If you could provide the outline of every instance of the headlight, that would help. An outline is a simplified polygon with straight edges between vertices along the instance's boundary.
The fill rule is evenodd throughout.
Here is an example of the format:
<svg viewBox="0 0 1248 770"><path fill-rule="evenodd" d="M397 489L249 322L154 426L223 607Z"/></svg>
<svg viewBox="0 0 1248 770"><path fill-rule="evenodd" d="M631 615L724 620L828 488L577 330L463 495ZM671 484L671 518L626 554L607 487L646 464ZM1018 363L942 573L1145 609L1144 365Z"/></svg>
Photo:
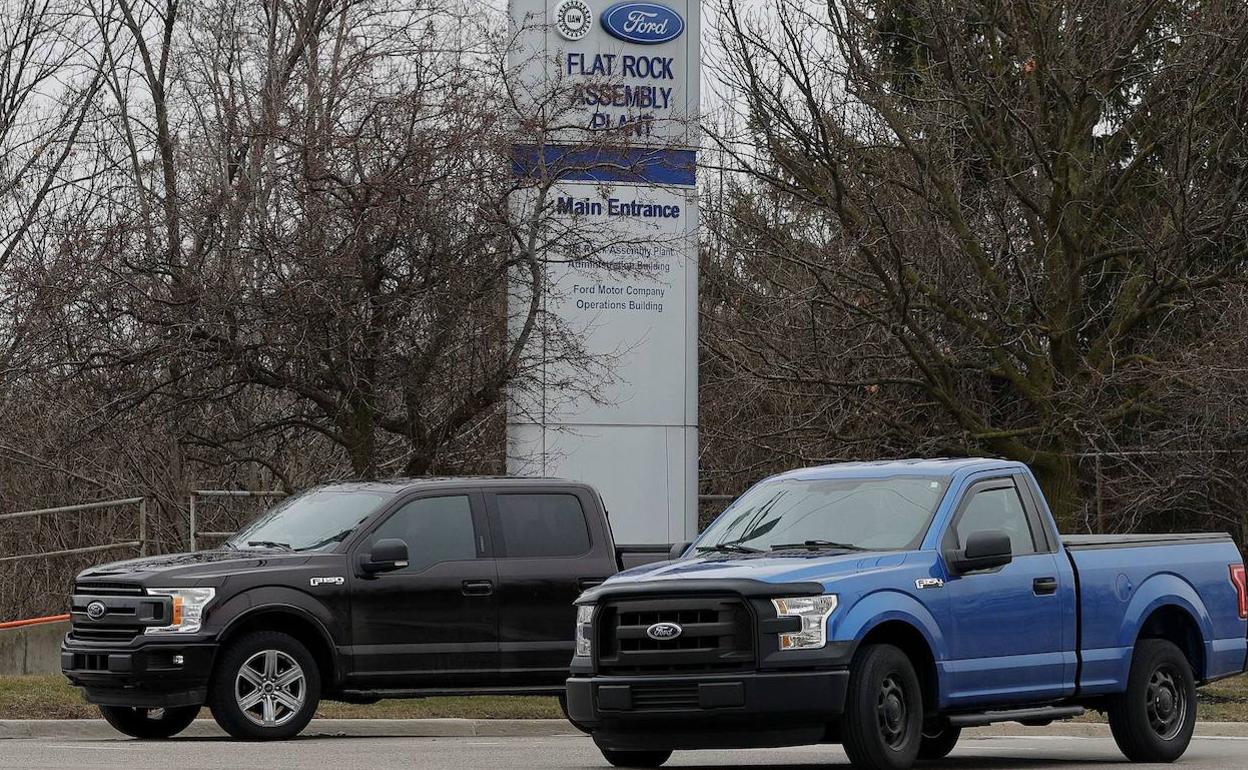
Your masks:
<svg viewBox="0 0 1248 770"><path fill-rule="evenodd" d="M819 596L771 599L779 617L799 617L802 625L799 631L779 634L779 646L781 650L819 649L825 646L827 639L826 620L837 607L837 596L833 594Z"/></svg>
<svg viewBox="0 0 1248 770"><path fill-rule="evenodd" d="M592 652L592 621L594 610L594 605L578 605L577 610L575 641L575 657L589 657Z"/></svg>
<svg viewBox="0 0 1248 770"><path fill-rule="evenodd" d="M198 632L201 628L205 609L215 596L215 588L179 588L175 589L147 589L150 595L171 597L171 621L169 625L157 627L147 627L145 634L186 634Z"/></svg>

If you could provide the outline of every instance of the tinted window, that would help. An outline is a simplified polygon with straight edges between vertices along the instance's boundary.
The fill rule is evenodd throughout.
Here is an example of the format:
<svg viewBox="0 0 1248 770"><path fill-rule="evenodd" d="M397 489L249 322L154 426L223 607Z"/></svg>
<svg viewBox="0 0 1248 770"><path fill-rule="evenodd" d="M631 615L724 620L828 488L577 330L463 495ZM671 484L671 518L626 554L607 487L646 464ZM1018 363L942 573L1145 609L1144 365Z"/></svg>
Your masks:
<svg viewBox="0 0 1248 770"><path fill-rule="evenodd" d="M409 566L403 572L419 572L438 562L475 559L477 555L476 540L469 497L462 495L418 499L406 504L383 523L370 537L369 546L383 539L399 538L408 544Z"/></svg>
<svg viewBox="0 0 1248 770"><path fill-rule="evenodd" d="M1036 552L1027 517L1019 496L1013 487L980 491L974 494L964 511L956 528L959 546L963 548L970 534L978 531L995 530L1005 531L1010 537L1013 553L1017 556Z"/></svg>
<svg viewBox="0 0 1248 770"><path fill-rule="evenodd" d="M499 521L506 556L515 558L574 556L586 553L590 548L590 538L584 514L578 498L570 494L501 494L496 497Z"/></svg>

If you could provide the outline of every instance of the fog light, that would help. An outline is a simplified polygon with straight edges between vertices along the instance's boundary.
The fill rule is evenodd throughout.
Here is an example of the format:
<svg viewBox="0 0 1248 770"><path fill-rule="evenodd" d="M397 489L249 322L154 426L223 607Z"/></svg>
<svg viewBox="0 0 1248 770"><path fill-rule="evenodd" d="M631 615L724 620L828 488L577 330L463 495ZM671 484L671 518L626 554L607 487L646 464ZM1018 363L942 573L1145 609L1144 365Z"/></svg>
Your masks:
<svg viewBox="0 0 1248 770"><path fill-rule="evenodd" d="M180 654L172 655L172 661L173 665L178 666L182 666L184 663L184 656Z"/></svg>

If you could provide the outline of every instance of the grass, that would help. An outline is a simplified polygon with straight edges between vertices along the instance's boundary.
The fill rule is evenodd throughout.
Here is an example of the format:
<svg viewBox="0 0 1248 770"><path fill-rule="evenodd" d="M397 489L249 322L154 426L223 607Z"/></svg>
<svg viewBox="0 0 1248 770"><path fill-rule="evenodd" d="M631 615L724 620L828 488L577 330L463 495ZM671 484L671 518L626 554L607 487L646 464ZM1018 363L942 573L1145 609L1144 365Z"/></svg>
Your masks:
<svg viewBox="0 0 1248 770"><path fill-rule="evenodd" d="M556 699L551 697L492 696L449 697L414 700L389 700L366 706L326 701L321 704L316 716L323 718L402 718L406 719L450 717L484 719L503 719L562 718L562 713ZM97 709L84 701L82 695L59 675L0 677L0 719L74 719L97 718L99 714Z"/></svg>
<svg viewBox="0 0 1248 770"><path fill-rule="evenodd" d="M389 700L366 706L323 701L317 715L323 718L428 718L451 717L485 719L512 718L563 718L556 699L547 697L489 696L431 698L419 700ZM98 717L98 711L83 700L81 694L58 675L42 676L0 677L0 719L73 719ZM1248 721L1248 675L1213 683L1199 691L1199 716L1204 721ZM1100 715L1092 714L1087 719L1099 722Z"/></svg>

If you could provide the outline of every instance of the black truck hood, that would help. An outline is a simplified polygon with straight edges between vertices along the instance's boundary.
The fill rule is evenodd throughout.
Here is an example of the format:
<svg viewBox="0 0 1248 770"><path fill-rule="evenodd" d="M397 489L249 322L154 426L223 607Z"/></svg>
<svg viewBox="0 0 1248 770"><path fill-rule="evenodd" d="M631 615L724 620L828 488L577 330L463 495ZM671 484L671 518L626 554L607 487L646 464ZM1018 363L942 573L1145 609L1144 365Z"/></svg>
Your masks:
<svg viewBox="0 0 1248 770"><path fill-rule="evenodd" d="M95 566L79 573L78 581L115 581L150 585L171 580L193 583L207 583L234 575L301 567L312 559L325 560L336 560L342 557L332 554L289 553L280 551L243 551L222 549L210 551L143 557Z"/></svg>

